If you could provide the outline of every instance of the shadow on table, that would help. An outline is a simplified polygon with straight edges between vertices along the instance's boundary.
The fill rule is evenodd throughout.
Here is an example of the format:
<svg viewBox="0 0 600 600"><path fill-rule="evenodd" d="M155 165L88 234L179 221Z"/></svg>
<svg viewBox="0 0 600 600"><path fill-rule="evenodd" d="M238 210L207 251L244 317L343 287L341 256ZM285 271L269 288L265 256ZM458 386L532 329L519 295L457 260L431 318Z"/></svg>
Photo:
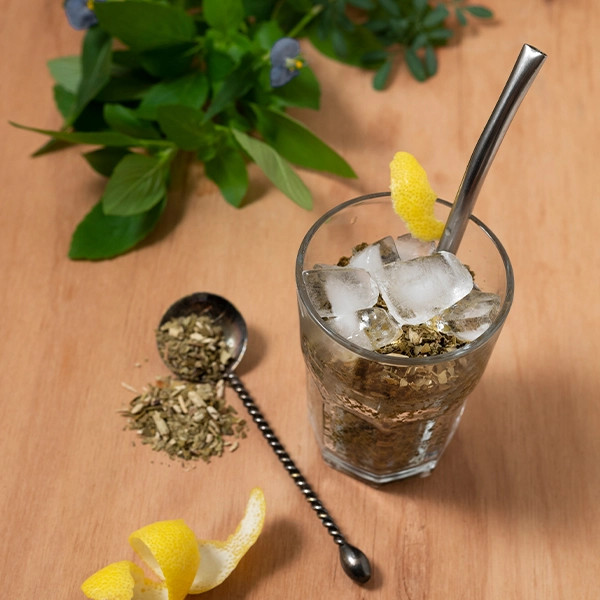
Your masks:
<svg viewBox="0 0 600 600"><path fill-rule="evenodd" d="M413 478L383 486L381 492L433 503L449 504L474 514L491 511L514 525L527 523L535 528L559 531L562 535L587 537L589 533L589 508L600 496L600 471L597 467L598 443L597 418L588 413L593 409L599 410L591 399L597 396L593 382L572 382L566 373L546 372L533 377L527 387L493 375L485 377L469 399L462 422L435 471L428 479Z"/></svg>
<svg viewBox="0 0 600 600"><path fill-rule="evenodd" d="M253 326L247 323L248 331L248 344L243 358L236 370L237 375L241 377L258 367L262 361L268 349L265 336L257 329Z"/></svg>

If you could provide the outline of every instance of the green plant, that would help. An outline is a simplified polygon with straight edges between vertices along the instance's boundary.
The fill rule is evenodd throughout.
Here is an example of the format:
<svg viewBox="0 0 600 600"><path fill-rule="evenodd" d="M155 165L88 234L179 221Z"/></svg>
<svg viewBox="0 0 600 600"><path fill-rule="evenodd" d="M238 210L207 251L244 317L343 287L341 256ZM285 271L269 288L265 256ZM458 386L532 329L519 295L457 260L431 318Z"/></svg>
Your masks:
<svg viewBox="0 0 600 600"><path fill-rule="evenodd" d="M327 0L95 0L65 0L65 11L73 27L86 29L80 54L50 60L48 66L54 81L54 98L64 123L58 131L12 124L51 137L34 155L38 156L75 143L98 147L83 155L89 165L108 180L101 198L75 229L68 254L73 259L104 259L129 251L153 230L166 206L172 164L178 153L187 152L203 163L206 176L217 185L226 201L239 208L249 188L247 162L255 162L276 187L304 209L312 206L312 194L291 165L314 169L344 177L356 177L354 171L342 157L286 111L291 107L319 109L320 87L315 75L299 53L299 46L293 38L308 37L319 50L333 58L375 70L374 88L383 89L397 53L401 51L413 75L421 81L436 73L434 47L446 42L452 33L445 23L451 9L461 25L468 15L485 18L492 15L487 9L458 0L432 5L425 0Z"/></svg>

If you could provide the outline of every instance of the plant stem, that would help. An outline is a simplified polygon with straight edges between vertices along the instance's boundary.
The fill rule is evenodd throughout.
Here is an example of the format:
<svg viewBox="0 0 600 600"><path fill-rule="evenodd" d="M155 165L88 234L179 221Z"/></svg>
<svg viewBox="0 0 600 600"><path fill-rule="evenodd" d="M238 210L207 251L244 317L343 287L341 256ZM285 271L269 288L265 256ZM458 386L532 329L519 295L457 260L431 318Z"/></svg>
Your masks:
<svg viewBox="0 0 600 600"><path fill-rule="evenodd" d="M322 4L318 4L313 6L309 12L305 14L303 18L297 23L287 35L287 37L293 38L298 36L301 31L323 10L324 6Z"/></svg>

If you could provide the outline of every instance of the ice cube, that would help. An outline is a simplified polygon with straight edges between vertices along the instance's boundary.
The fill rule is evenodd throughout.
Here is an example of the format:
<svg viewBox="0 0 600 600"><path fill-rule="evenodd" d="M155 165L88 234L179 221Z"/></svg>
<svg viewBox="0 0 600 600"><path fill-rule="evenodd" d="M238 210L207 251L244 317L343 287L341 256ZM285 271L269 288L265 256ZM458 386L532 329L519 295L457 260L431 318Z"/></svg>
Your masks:
<svg viewBox="0 0 600 600"><path fill-rule="evenodd" d="M393 263L384 266L378 277L379 290L392 316L401 324L420 324L428 321L466 296L473 289L473 281L470 272L453 254L444 251L427 256Z"/></svg>
<svg viewBox="0 0 600 600"><path fill-rule="evenodd" d="M435 251L436 243L434 242L425 242L413 237L409 232L407 234L400 236L395 240L395 244L398 255L401 260L410 260L414 258L431 255Z"/></svg>
<svg viewBox="0 0 600 600"><path fill-rule="evenodd" d="M372 349L372 345L370 339L363 330L360 318L358 312L353 313L332 318L326 321L327 326L340 335L348 340L361 347L368 349Z"/></svg>
<svg viewBox="0 0 600 600"><path fill-rule="evenodd" d="M327 320L327 325L346 339L366 349L375 350L382 348L398 337L401 328L389 315L385 310L379 307L373 307L360 310L354 313L333 318Z"/></svg>
<svg viewBox="0 0 600 600"><path fill-rule="evenodd" d="M453 333L459 340L468 342L473 341L486 331L498 314L502 300L498 295L473 289L468 295L449 308L445 310L435 320L435 324L438 330Z"/></svg>
<svg viewBox="0 0 600 600"><path fill-rule="evenodd" d="M378 306L358 311L358 315L361 329L368 338L373 349L379 349L393 342L398 336L400 332L400 326L390 317L388 312Z"/></svg>
<svg viewBox="0 0 600 600"><path fill-rule="evenodd" d="M357 268L332 266L328 268L324 267L303 271L303 277L310 300L321 317L340 316L354 313L359 310L373 306L377 301L379 294L378 287L366 270Z"/></svg>
<svg viewBox="0 0 600 600"><path fill-rule="evenodd" d="M349 266L356 268L361 268L367 270L374 278L384 265L399 260L399 257L394 240L390 235L370 245L353 255L349 262Z"/></svg>

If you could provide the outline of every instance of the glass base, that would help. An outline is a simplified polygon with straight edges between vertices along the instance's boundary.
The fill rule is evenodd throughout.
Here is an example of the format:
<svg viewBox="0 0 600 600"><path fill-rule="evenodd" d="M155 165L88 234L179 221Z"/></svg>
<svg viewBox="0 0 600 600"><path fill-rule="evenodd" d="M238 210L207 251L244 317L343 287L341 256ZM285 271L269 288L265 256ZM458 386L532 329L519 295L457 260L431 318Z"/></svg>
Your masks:
<svg viewBox="0 0 600 600"><path fill-rule="evenodd" d="M337 470L372 485L377 486L415 476L424 477L429 476L437 465L439 459L430 460L418 465L409 467L399 471L378 475L368 471L363 470L347 463L325 448L322 448L322 455L324 460L328 465Z"/></svg>

